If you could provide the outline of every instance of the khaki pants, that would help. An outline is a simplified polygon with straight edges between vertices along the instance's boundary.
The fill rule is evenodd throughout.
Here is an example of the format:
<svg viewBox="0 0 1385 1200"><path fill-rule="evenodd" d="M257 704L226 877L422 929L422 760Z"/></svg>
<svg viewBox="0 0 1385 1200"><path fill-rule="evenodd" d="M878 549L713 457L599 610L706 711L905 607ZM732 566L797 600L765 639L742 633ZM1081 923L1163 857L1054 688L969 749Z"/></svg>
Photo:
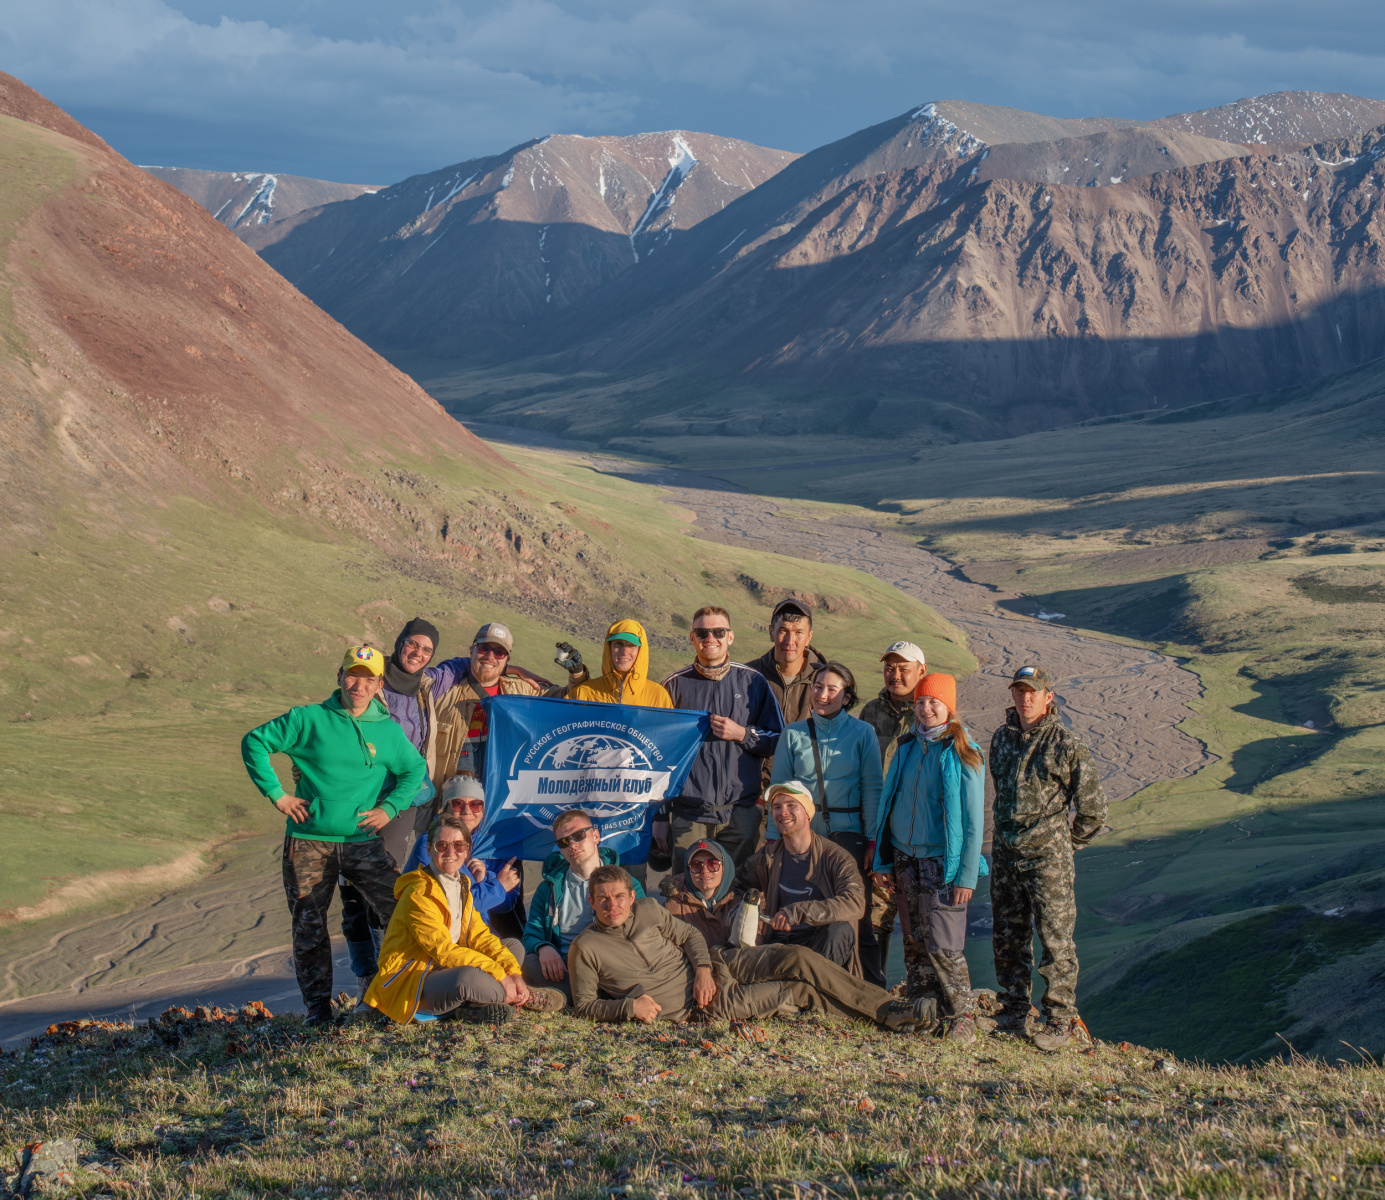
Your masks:
<svg viewBox="0 0 1385 1200"><path fill-rule="evenodd" d="M500 1004L505 1002L505 988L488 973L476 967L465 966L455 968L435 969L426 976L420 994L418 1010L426 1015L441 1016L465 1004ZM506 940L501 943L519 961L524 955L523 945L517 941Z"/></svg>
<svg viewBox="0 0 1385 1200"><path fill-rule="evenodd" d="M806 947L783 945L769 945L713 952L719 954L732 978L745 985L776 981L801 985L807 990L794 996L798 1006L825 1012L835 1012L875 1022L881 1018L883 1010L894 998L890 993L856 976L824 956Z"/></svg>

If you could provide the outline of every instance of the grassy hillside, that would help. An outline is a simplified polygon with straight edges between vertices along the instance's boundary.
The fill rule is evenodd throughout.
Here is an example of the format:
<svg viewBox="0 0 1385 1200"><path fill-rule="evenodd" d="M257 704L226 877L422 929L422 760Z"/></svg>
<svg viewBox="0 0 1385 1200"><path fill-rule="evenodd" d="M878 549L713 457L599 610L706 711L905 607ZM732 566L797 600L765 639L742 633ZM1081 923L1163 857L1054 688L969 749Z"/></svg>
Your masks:
<svg viewBox="0 0 1385 1200"><path fill-rule="evenodd" d="M634 615L651 629L656 674L688 660L687 623L698 605L716 600L731 609L745 658L763 652L770 608L787 593L813 598L823 635L857 670L871 671L880 645L907 631L940 662L964 674L975 667L958 632L927 609L879 581L853 572L696 542L655 490L536 454L520 454L517 475L446 460L376 473L373 484L394 503L412 502L415 520L399 526L397 554L309 512L279 513L244 502L225 508L181 498L98 531L66 518L39 551L11 556L0 565L0 631L11 665L0 685L0 821L0 904L10 921L0 932L9 957L52 937L73 915L131 901L136 894L208 872L236 855L234 839L276 830L283 822L249 785L238 757L243 730L293 705L328 693L341 649L352 638L388 646L403 620L424 613L443 630L442 654L463 653L474 628L491 619L507 621L517 633L517 661L541 673L551 667L553 641L568 637L599 665L601 636L610 620ZM10 995L60 983L39 970L6 980ZM234 941L237 955L283 942L277 929ZM414 527L432 530L451 522L447 542L421 541Z"/></svg>
<svg viewBox="0 0 1385 1200"><path fill-rule="evenodd" d="M991 1037L966 1050L810 1015L767 1023L764 1043L746 1041L725 1026L599 1027L561 1015L543 1021L524 1015L498 1030L446 1024L383 1029L356 1020L328 1037L305 1035L296 1017L252 1024L187 1021L50 1036L0 1063L0 1155L45 1138L82 1138L76 1184L83 1194L307 1197L316 1195L541 1197L741 1197L767 1200L921 1196L1286 1197L1378 1195L1385 1121L1374 1062L1332 1069L1297 1061L1246 1068L1199 1066L1124 1043L1047 1057L1013 1037Z"/></svg>

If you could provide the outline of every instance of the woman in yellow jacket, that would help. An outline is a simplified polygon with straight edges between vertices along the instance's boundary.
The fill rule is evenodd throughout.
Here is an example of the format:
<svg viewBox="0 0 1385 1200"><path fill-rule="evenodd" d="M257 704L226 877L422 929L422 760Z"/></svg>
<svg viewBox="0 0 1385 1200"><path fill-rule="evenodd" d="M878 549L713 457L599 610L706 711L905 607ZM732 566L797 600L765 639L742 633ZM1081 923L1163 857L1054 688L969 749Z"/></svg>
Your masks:
<svg viewBox="0 0 1385 1200"><path fill-rule="evenodd" d="M648 637L641 624L634 620L620 620L611 625L606 636L603 653L603 674L598 678L571 688L568 692L568 699L665 708L674 708L671 697L664 687L648 677L649 659Z"/></svg>
<svg viewBox="0 0 1385 1200"><path fill-rule="evenodd" d="M472 840L461 818L448 814L436 817L428 832L429 852L434 865L403 874L394 885L396 907L383 938L377 973L365 993L364 1002L398 1022L448 1016L494 1024L507 1022L514 1008L557 1011L566 1003L561 993L551 989L528 989L518 966L524 952L520 942L495 938L473 905L466 867Z"/></svg>

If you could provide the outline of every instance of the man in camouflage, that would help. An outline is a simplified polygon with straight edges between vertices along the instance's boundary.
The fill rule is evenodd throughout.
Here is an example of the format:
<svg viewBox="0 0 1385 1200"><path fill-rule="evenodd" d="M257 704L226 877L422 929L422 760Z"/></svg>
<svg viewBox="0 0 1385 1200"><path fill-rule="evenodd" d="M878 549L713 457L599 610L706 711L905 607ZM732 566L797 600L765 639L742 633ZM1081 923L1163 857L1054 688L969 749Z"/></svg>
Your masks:
<svg viewBox="0 0 1385 1200"><path fill-rule="evenodd" d="M874 728L880 748L883 769L887 774L899 736L912 734L915 725L914 692L916 685L926 672L926 660L923 650L911 641L896 641L887 648L880 660L883 665L884 686L876 698L863 705L859 718ZM902 936L906 969L906 995L938 995L940 982L925 952L914 944L906 909ZM895 892L886 890L871 880L870 918L877 931L881 971L886 972L890 944L898 909L898 898Z"/></svg>
<svg viewBox="0 0 1385 1200"><path fill-rule="evenodd" d="M1017 1032L1027 1029L1032 985L1033 935L1037 931L1042 949L1039 971L1046 985L1042 1002L1045 1024L1032 1035L1035 1046L1056 1052L1072 1038L1086 1036L1076 1005L1077 958L1075 946L1074 850L1088 845L1106 823L1107 805L1094 760L1081 740L1060 722L1049 675L1041 666L1025 665L1014 674L1010 691L1014 705L992 739L988 763L996 791L994 849L991 877L994 961L1003 1009L997 1027Z"/></svg>

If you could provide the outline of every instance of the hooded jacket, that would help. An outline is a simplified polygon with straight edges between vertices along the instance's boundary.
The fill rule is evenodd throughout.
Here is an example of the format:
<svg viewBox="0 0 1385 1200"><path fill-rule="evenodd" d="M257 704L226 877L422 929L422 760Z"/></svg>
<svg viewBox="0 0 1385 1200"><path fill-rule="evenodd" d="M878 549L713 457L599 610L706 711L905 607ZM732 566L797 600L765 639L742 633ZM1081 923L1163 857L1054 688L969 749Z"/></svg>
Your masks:
<svg viewBox="0 0 1385 1200"><path fill-rule="evenodd" d="M736 912L740 906L742 893L734 889L735 865L719 842L704 840L695 843L686 850L685 863L699 850L706 850L718 857L723 869L719 886L709 897L696 887L691 870L686 868L681 878L681 888L668 898L665 906L670 913L697 928L710 948L730 947Z"/></svg>
<svg viewBox="0 0 1385 1200"><path fill-rule="evenodd" d="M912 697L902 701L896 700L887 688L882 688L876 697L864 705L860 713L860 719L874 728L877 737L884 769L888 770L891 758L897 748L897 741L903 735L912 733L916 720Z"/></svg>
<svg viewBox="0 0 1385 1200"><path fill-rule="evenodd" d="M811 823L813 831L823 836L844 832L869 833L873 828L883 780L877 737L870 725L842 710L830 718L814 717L826 794L819 788L811 738L806 719L788 726L778 743L771 773L772 784L797 780L806 784L815 797L816 810ZM778 838L778 831L771 819L765 837Z"/></svg>
<svg viewBox="0 0 1385 1200"><path fill-rule="evenodd" d="M522 939L526 952L537 954L541 946L548 945L558 953L559 943L558 917L562 906L569 864L560 851L555 850L543 862L543 877L530 903L527 920ZM618 864L618 853L601 845L597 851L602 865ZM638 879L634 879L633 885L636 898L642 898L645 893Z"/></svg>
<svg viewBox="0 0 1385 1200"><path fill-rule="evenodd" d="M692 765L680 796L669 799L668 809L682 820L726 824L734 807L755 805L761 792L762 760L772 757L784 725L777 701L764 676L746 665L731 662L725 677L715 681L700 674L694 664L674 673L664 681L675 707L726 716L747 729L742 743L707 736Z"/></svg>
<svg viewBox="0 0 1385 1200"><path fill-rule="evenodd" d="M286 834L299 839L338 842L365 842L377 837L374 831L357 827L362 812L379 807L392 818L412 801L427 782L426 765L377 695L361 716L355 717L342 705L339 690L320 704L299 706L245 734L241 746L243 762L253 783L272 803L285 795L269 759L272 753L286 753L300 773L295 794L308 805L309 817L305 823L286 822ZM392 779L394 785L387 795L380 794Z"/></svg>
<svg viewBox="0 0 1385 1200"><path fill-rule="evenodd" d="M463 905L460 939L454 944L450 935L451 910L444 890L432 868L424 868L401 876L394 885L396 908L382 940L377 972L365 996L365 1002L399 1023L411 1020L417 1011L422 986L430 971L468 966L478 968L498 981L521 971L513 956L491 932L474 906L466 873L461 873Z"/></svg>
<svg viewBox="0 0 1385 1200"><path fill-rule="evenodd" d="M639 622L627 619L618 621L610 626L606 635L608 639L616 633L634 633L640 638L640 644L635 664L631 671L623 677L614 671L609 640L603 644L602 676L568 690L568 699L664 708L674 708L673 702L666 688L648 677L649 657L649 641L645 630Z"/></svg>

